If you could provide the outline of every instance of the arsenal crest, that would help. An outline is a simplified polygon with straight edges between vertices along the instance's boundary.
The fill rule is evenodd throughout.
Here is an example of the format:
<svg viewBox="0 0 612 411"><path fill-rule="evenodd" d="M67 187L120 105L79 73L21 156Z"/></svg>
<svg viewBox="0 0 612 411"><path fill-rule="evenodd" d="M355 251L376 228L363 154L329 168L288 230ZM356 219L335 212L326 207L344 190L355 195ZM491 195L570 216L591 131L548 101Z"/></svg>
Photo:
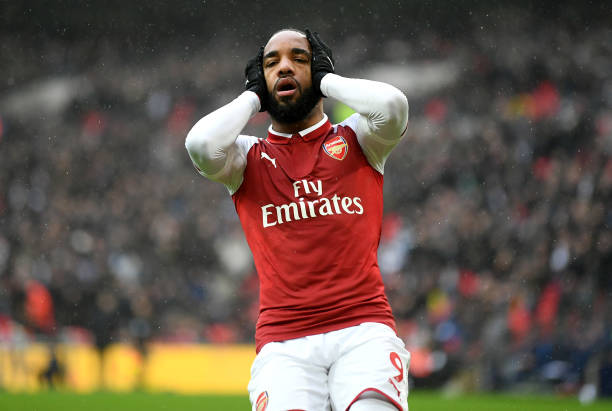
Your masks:
<svg viewBox="0 0 612 411"><path fill-rule="evenodd" d="M258 397L256 403L256 411L263 411L266 409L268 402L268 395L267 391L263 391Z"/></svg>
<svg viewBox="0 0 612 411"><path fill-rule="evenodd" d="M323 144L323 148L326 153L333 158L339 160L343 160L346 156L348 152L348 145L345 139L341 136L337 136L332 139L328 141Z"/></svg>

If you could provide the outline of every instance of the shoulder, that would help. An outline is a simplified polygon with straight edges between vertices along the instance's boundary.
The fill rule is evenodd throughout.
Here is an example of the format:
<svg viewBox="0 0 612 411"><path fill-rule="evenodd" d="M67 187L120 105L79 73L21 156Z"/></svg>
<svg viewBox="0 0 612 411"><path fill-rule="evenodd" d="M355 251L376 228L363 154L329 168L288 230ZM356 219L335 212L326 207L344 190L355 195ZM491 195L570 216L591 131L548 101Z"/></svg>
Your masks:
<svg viewBox="0 0 612 411"><path fill-rule="evenodd" d="M243 135L239 135L236 140L235 145L238 150L245 158L253 146L257 145L264 140L254 136Z"/></svg>
<svg viewBox="0 0 612 411"><path fill-rule="evenodd" d="M347 127L351 129L352 131L356 133L358 128L358 123L360 119L361 115L357 113L354 113L341 122L335 125L335 127L343 127L341 128Z"/></svg>

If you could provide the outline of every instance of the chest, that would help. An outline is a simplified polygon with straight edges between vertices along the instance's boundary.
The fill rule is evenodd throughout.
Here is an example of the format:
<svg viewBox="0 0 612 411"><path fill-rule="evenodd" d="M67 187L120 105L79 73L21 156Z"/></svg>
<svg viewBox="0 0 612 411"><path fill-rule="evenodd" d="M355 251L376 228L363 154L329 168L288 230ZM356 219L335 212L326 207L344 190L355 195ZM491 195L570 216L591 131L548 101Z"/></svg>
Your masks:
<svg viewBox="0 0 612 411"><path fill-rule="evenodd" d="M319 139L307 141L296 141L291 144L274 144L263 142L257 144L249 151L242 185L233 197L238 214L247 233L261 235L283 233L281 243L293 237L289 234L299 233L302 239L306 232L308 238L321 240L328 235L338 236L340 232L350 238L354 230L364 225L375 227L382 214L382 193L383 177L369 165L354 134L329 133Z"/></svg>
<svg viewBox="0 0 612 411"><path fill-rule="evenodd" d="M253 192L253 186L259 187L258 194L267 199L278 195L295 198L310 198L323 195L330 192L349 191L353 192L366 181L372 170L364 156L354 134L345 130L333 131L314 140L295 140L287 144L273 144L265 141L257 145L249 152L243 185L247 185Z"/></svg>

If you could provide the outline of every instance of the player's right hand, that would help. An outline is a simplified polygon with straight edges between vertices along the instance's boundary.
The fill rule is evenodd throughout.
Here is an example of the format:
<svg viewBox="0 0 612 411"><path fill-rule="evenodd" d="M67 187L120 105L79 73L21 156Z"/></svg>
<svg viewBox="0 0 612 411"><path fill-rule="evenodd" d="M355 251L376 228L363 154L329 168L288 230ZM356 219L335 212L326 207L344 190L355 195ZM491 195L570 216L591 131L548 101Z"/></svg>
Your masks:
<svg viewBox="0 0 612 411"><path fill-rule="evenodd" d="M264 46L261 46L256 56L250 59L247 64L245 70L245 75L246 79L245 86L246 90L256 93L259 98L261 107L259 111L266 111L266 97L268 92L262 66Z"/></svg>

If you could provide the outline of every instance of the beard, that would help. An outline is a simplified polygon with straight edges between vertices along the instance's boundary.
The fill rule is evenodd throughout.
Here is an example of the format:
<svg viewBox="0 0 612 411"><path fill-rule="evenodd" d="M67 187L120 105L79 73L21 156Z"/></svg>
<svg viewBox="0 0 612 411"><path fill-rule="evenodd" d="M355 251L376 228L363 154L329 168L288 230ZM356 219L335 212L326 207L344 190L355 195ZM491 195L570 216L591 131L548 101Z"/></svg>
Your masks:
<svg viewBox="0 0 612 411"><path fill-rule="evenodd" d="M298 90L301 92L300 97L293 102L279 102L272 93L268 92L267 99L267 110L270 116L276 121L283 124L294 123L303 120L313 109L317 104L321 98L314 90L312 86L303 90L298 83Z"/></svg>

